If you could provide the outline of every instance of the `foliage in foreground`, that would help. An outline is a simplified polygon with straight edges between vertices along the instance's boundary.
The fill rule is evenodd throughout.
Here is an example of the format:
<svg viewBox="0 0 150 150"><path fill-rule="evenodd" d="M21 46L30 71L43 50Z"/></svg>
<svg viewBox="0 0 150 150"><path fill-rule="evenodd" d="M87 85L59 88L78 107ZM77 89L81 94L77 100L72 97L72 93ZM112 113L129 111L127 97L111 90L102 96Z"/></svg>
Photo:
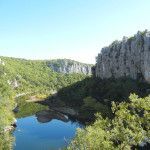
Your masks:
<svg viewBox="0 0 150 150"><path fill-rule="evenodd" d="M123 102L118 105L117 106L114 102L112 105L112 110L114 114L114 118L112 120L107 118L103 119L101 115L97 115L97 119L93 125L89 126L84 129L78 129L76 136L72 142L70 144L67 149L70 150L102 150L129 150L132 148L131 147L140 145L143 142L150 142L150 97L140 98L139 99L137 95L133 94L129 97L130 102L129 103L125 102Z"/></svg>
<svg viewBox="0 0 150 150"><path fill-rule="evenodd" d="M4 77L1 77L2 80L0 80L0 134L4 128L5 127L11 124L12 122L13 124L13 115L12 110L14 106L14 102L12 98L12 92L10 87L3 81L4 79Z"/></svg>
<svg viewBox="0 0 150 150"><path fill-rule="evenodd" d="M12 110L14 106L14 102L12 98L12 91L11 89L5 81L5 79L2 75L1 77L0 84L0 150L7 150L12 149L12 142L13 140L12 135L7 132L4 133L4 128L8 126L13 123L14 119L14 114L13 116Z"/></svg>
<svg viewBox="0 0 150 150"><path fill-rule="evenodd" d="M8 150L12 149L12 144L13 146L12 142L13 144L14 139L11 134L7 132L8 133L2 133L0 137L0 150Z"/></svg>

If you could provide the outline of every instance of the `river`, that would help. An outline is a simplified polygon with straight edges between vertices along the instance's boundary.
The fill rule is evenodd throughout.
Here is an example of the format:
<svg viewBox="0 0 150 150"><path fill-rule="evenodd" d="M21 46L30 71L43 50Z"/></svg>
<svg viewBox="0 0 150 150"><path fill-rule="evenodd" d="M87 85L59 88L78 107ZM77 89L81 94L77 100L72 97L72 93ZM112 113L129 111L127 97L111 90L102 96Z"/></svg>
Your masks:
<svg viewBox="0 0 150 150"><path fill-rule="evenodd" d="M19 114L19 118L17 118L17 126L13 133L14 138L15 136L15 141L13 145L13 150L59 150L67 146L70 141L75 135L76 130L78 127L82 127L82 125L77 122L73 122L65 115L55 111L49 110L45 109L47 110L38 111L34 114L28 116L23 113L20 112L24 110L19 110L20 116Z"/></svg>

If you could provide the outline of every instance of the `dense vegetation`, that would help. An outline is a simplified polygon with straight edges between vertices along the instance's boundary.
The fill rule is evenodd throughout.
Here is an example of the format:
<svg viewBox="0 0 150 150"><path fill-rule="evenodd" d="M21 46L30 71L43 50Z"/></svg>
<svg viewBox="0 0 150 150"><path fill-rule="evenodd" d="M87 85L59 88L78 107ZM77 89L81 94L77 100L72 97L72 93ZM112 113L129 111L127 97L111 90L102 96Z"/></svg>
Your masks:
<svg viewBox="0 0 150 150"><path fill-rule="evenodd" d="M112 79L114 78L101 80L100 78L90 77L88 77L81 81L79 81L74 84L64 88L58 91L58 95L65 104L66 106L71 107L78 110L80 115L79 114L80 118L87 118L87 122L89 119L89 121L94 120L94 114L97 112L101 112L102 116L107 117L112 117L111 108L111 102L114 101L118 103L124 101L129 101L128 96L129 98L130 93L135 93L141 97L143 97L147 96L150 92L148 89L150 89L150 85L144 82L139 81L128 78Z"/></svg>
<svg viewBox="0 0 150 150"><path fill-rule="evenodd" d="M12 140L13 140L11 135L7 132L4 133L4 128L13 123L14 119L14 117L12 111L12 110L14 106L14 102L12 98L12 92L11 88L6 84L8 83L5 83L5 77L3 76L1 76L0 85L0 91L1 95L0 96L0 150L9 150L12 146Z"/></svg>
<svg viewBox="0 0 150 150"><path fill-rule="evenodd" d="M75 106L84 104L83 103L83 99L86 97L90 96L96 99L100 102L109 104L110 106L112 101L120 102L124 100L128 100L130 93L135 93L140 96L143 97L145 97L150 91L147 89L150 89L150 84L145 83L138 80L134 80L129 78L122 78L116 79L112 78L108 79L102 79L94 77L88 77L84 79L84 80L76 82L76 83L61 89L61 90L58 91L58 94L64 102L66 102L67 105L75 105ZM71 100L70 98L71 96Z"/></svg>
<svg viewBox="0 0 150 150"><path fill-rule="evenodd" d="M23 96L29 95L31 96L35 96L40 99L45 98L50 95L55 93L60 89L67 86L72 84L78 81L83 80L86 76L82 74L65 74L57 73L53 71L52 71L49 66L48 68L47 61L37 61L21 59L4 57L0 57L0 150L9 150L11 146L11 143L12 139L8 132L4 133L4 129L8 126L12 124L14 121L14 116L12 112L16 104L15 103L14 99L17 98L22 95ZM27 106L21 105L23 103L20 103L20 109L24 107L30 107L30 110L34 110L38 109L42 109L42 107L37 104L24 104ZM28 114L31 114L32 111L28 111ZM26 114L26 111L22 113Z"/></svg>
<svg viewBox="0 0 150 150"><path fill-rule="evenodd" d="M149 127L150 115L149 117L150 100L148 97L143 99L133 95L128 98L131 93L135 93L141 97L147 96L150 92L150 85L143 82L127 78L113 79L114 78L101 80L101 79L94 77L88 77L82 74L63 74L52 71L49 67L46 61L35 61L29 60L0 57L0 150L7 150L11 149L12 136L8 132L4 133L4 128L13 123L14 117L12 110L14 109L16 101L18 103L22 114L16 114L16 117L24 116L33 114L33 109L35 112L46 108L36 103L23 103L28 99L33 96L40 99L50 97L49 101L58 99L61 100L61 104L66 107L70 107L78 110L80 119L84 119L88 122L94 121L94 114L98 112L101 113L94 124L88 127L84 130L78 130L76 137L70 145L68 149L99 149L100 146L104 149L129 149L133 146L137 146L141 142L147 137L149 138ZM112 108L113 112L111 111L112 101L116 102L115 103ZM58 90L57 98L55 94ZM19 96L23 96L21 101Z"/></svg>
<svg viewBox="0 0 150 150"><path fill-rule="evenodd" d="M57 73L51 70L51 68L47 66L47 61L37 61L21 59L17 59L11 58L1 57L2 61L6 64L2 66L1 71L6 77L7 78L7 82L13 87L16 94L19 93L25 92L30 93L35 92L40 93L38 92L43 92L47 91L49 95L51 93L61 88L69 85L74 83L75 82L81 80L85 78L85 75L81 74L65 74Z"/></svg>
<svg viewBox="0 0 150 150"><path fill-rule="evenodd" d="M113 102L112 109L112 110L114 114L114 119L104 118L100 115L101 114L97 115L97 119L93 125L89 126L84 129L79 129L74 140L70 143L68 150L77 150L75 149L82 150L101 150L99 149L106 150L129 150L132 148L137 148L140 144L150 142L150 97L140 98L137 97L139 96L132 94L134 95L130 95L129 100L131 101L127 102L123 102L118 105L114 104Z"/></svg>

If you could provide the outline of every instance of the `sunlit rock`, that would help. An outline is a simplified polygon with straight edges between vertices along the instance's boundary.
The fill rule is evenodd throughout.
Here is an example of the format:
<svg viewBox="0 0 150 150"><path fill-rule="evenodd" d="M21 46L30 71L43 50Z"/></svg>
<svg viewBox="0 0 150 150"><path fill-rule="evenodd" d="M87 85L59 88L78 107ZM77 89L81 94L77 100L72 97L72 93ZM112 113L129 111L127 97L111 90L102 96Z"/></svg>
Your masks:
<svg viewBox="0 0 150 150"><path fill-rule="evenodd" d="M63 74L70 73L81 73L87 75L91 75L92 72L91 69L93 65L81 63L79 62L67 59L57 59L55 60L47 61L47 65L54 71L60 73L65 73Z"/></svg>
<svg viewBox="0 0 150 150"><path fill-rule="evenodd" d="M106 78L110 78L112 77L117 78L125 76L126 77L130 77L134 79L143 79L148 82L150 83L150 32L146 30L143 32L139 32L135 35L132 37L128 38L124 37L122 41L116 41L107 47L103 48L102 49L100 54L98 54L96 61L95 74L98 78L99 77L103 79Z"/></svg>

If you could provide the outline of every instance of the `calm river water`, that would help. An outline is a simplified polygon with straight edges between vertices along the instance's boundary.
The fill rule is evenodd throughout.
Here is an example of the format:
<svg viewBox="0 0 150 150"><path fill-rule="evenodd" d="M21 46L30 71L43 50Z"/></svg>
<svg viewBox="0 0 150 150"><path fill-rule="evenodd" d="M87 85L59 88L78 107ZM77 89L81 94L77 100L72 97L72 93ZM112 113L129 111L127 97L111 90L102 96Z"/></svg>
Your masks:
<svg viewBox="0 0 150 150"><path fill-rule="evenodd" d="M66 146L69 142L74 136L77 128L82 126L79 123L75 122L74 123L69 120L67 116L60 114L59 115L55 113L55 112L50 112L50 114L46 112L42 113L38 114L40 115L35 115L29 116L22 118L17 119L17 127L14 132L13 135L15 138L14 146L14 150L59 150ZM54 113L56 114L52 114L54 115L51 114Z"/></svg>

